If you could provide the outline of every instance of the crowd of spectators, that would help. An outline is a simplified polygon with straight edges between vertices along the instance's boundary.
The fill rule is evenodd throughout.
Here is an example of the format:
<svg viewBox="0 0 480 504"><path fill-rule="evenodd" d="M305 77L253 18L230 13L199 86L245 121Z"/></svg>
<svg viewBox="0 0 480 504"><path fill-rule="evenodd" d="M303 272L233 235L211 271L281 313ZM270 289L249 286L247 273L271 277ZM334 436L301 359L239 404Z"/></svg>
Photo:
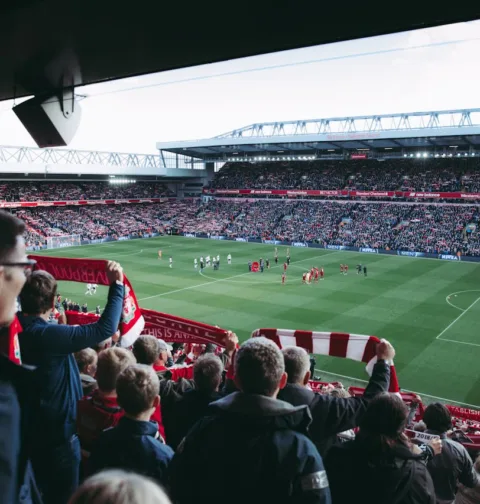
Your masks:
<svg viewBox="0 0 480 504"><path fill-rule="evenodd" d="M19 296L21 311L16 314L22 327L14 356L0 352L0 461L0 476L2 503L88 504L189 504L194 502L233 503L350 504L357 501L378 504L477 504L480 490L480 458L474 463L468 449L457 440L467 431L456 431L449 409L440 403L429 404L420 418L398 395L388 393L395 350L385 339L376 345L376 357L366 389L351 395L339 384L325 386L319 394L311 389L311 357L302 347L279 348L273 341L259 336L240 345L237 336L228 330L221 345L207 344L170 344L147 334L125 344L118 330L125 294L123 270L117 262L108 261L105 272L110 284L107 305L95 323L68 327L63 316L55 323L49 322L58 298L57 282L47 271L32 271L21 239L25 224L0 211L0 337L10 337L15 326L15 300ZM25 368L12 363L21 355ZM3 274L7 264L13 271ZM419 441L414 431L424 436Z"/></svg>
<svg viewBox="0 0 480 504"><path fill-rule="evenodd" d="M480 210L473 205L419 204L376 202L366 203L329 201L261 200L251 201L211 200L204 202L199 199L170 201L162 204L101 205L83 207L45 207L21 210L16 213L28 226L27 245L44 245L47 237L78 235L84 240L141 236L151 233L195 233L270 240L315 242L324 245L379 248L397 250L480 256Z"/></svg>
<svg viewBox="0 0 480 504"><path fill-rule="evenodd" d="M138 182L124 185L108 183L104 181L92 182L65 182L24 181L20 182L0 182L0 201L12 202L78 200L145 198L157 198L173 195L164 183L153 182Z"/></svg>
<svg viewBox="0 0 480 504"><path fill-rule="evenodd" d="M364 160L308 161L237 163L227 163L216 175L209 187L219 189L296 189L337 190L341 189L379 191L394 190L431 192L435 191L448 192L462 191L469 192L478 192L480 188L480 160L471 158L407 159Z"/></svg>

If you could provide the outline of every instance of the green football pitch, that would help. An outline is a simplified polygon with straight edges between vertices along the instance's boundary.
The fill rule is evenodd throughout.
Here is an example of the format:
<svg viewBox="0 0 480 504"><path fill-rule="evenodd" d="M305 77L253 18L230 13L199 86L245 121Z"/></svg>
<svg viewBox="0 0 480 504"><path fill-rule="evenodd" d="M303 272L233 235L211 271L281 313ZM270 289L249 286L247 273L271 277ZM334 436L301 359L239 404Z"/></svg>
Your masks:
<svg viewBox="0 0 480 504"><path fill-rule="evenodd" d="M274 246L267 245L166 236L147 240L137 240L45 251L48 255L112 259L121 263L134 288L141 306L220 326L235 331L241 340L247 339L255 328L266 327L344 332L373 335L390 340L397 350L395 363L402 388L447 401L480 407L480 291L480 264L305 248L290 248L291 261L285 286L281 284L281 271L287 248L279 245L279 266L273 264ZM365 366L349 360L319 356L317 360L318 375L327 380L338 379L345 383L352 383L350 379L365 380ZM85 295L85 286L77 283L61 282L61 294L80 303L87 302L91 312L98 303L103 307L106 297L106 287L100 287L94 297ZM312 266L325 267L325 279L317 284L302 285L301 274ZM194 269L194 258L220 255L221 265L218 271L206 267L202 275ZM273 265L263 273L249 273L247 262L268 257ZM356 274L355 267L360 262L368 267L368 277ZM348 276L339 275L339 263L349 264ZM227 265L227 254L232 254L232 265ZM169 255L173 256L173 267L169 268ZM157 252L161 248L164 257L159 260Z"/></svg>

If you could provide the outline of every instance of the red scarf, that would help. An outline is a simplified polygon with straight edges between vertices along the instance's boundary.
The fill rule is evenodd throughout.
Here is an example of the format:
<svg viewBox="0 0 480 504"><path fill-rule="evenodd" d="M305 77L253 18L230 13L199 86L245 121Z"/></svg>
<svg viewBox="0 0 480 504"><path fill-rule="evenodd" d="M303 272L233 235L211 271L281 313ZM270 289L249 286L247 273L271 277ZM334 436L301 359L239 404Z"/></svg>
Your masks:
<svg viewBox="0 0 480 504"><path fill-rule="evenodd" d="M30 255L29 258L37 261L36 269L44 270L53 275L56 280L62 280L103 285L109 285L106 273L107 260L79 259L53 257L47 256ZM119 328L121 335L121 346L126 347L131 346L144 328L145 322L132 287L125 274L124 276L124 295L123 308Z"/></svg>
<svg viewBox="0 0 480 504"><path fill-rule="evenodd" d="M172 315L147 309L139 309L145 322L145 327L142 334L149 334L169 342L182 343L213 343L220 346L224 346L224 338L227 333L227 331L218 327ZM83 313L71 311L66 311L68 325L81 325L93 323L98 320L98 316L88 313Z"/></svg>
<svg viewBox="0 0 480 504"><path fill-rule="evenodd" d="M18 334L22 332L22 328L16 316L13 321L8 328L2 329L2 335L0 338L0 352L9 358L9 360L18 365L22 365L19 343L18 338Z"/></svg>

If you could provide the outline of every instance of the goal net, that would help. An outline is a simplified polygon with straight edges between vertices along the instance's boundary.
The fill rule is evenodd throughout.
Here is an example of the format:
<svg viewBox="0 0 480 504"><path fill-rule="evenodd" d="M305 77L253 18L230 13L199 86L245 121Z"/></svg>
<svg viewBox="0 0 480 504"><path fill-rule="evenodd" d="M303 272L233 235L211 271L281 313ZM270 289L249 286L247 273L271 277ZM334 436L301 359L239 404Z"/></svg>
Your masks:
<svg viewBox="0 0 480 504"><path fill-rule="evenodd" d="M80 235L66 235L68 236L48 237L47 240L47 249L63 248L64 247L78 246L81 245L81 239Z"/></svg>

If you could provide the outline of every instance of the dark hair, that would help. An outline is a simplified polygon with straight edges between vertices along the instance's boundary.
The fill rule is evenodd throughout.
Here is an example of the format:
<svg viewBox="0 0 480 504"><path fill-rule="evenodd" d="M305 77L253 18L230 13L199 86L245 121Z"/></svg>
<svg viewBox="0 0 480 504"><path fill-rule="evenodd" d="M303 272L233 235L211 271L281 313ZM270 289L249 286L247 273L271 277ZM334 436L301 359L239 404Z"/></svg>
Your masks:
<svg viewBox="0 0 480 504"><path fill-rule="evenodd" d="M57 282L51 274L42 270L36 270L26 280L25 284L19 296L22 310L25 314L36 315L42 314L54 307L53 304L57 294Z"/></svg>
<svg viewBox="0 0 480 504"><path fill-rule="evenodd" d="M245 393L263 395L271 397L278 388L285 368L283 355L277 345L272 341L264 337L258 337L247 340L236 352L234 368L235 367L236 379L241 390Z"/></svg>
<svg viewBox="0 0 480 504"><path fill-rule="evenodd" d="M220 384L222 379L223 365L220 359L216 356L210 353L208 353L198 358L194 365L193 371L195 384L198 390L209 393L217 390Z"/></svg>
<svg viewBox="0 0 480 504"><path fill-rule="evenodd" d="M25 228L25 223L10 213L4 211L0 211L0 261L5 261L12 252L17 243L17 238L23 235Z"/></svg>
<svg viewBox="0 0 480 504"><path fill-rule="evenodd" d="M360 429L356 437L356 442L362 443L365 452L372 455L382 453L389 451L392 446L398 443L407 445L407 441L403 433L408 417L408 409L402 399L394 394L383 393L378 395L371 401L366 410L359 423Z"/></svg>
<svg viewBox="0 0 480 504"><path fill-rule="evenodd" d="M160 352L160 347L158 339L154 336L148 335L141 335L136 340L133 345L132 351L136 358L138 364L152 365L158 360Z"/></svg>
<svg viewBox="0 0 480 504"><path fill-rule="evenodd" d="M440 433L444 433L452 428L451 412L442 404L437 402L431 404L426 408L424 413L423 420L426 425L428 430L432 430Z"/></svg>

